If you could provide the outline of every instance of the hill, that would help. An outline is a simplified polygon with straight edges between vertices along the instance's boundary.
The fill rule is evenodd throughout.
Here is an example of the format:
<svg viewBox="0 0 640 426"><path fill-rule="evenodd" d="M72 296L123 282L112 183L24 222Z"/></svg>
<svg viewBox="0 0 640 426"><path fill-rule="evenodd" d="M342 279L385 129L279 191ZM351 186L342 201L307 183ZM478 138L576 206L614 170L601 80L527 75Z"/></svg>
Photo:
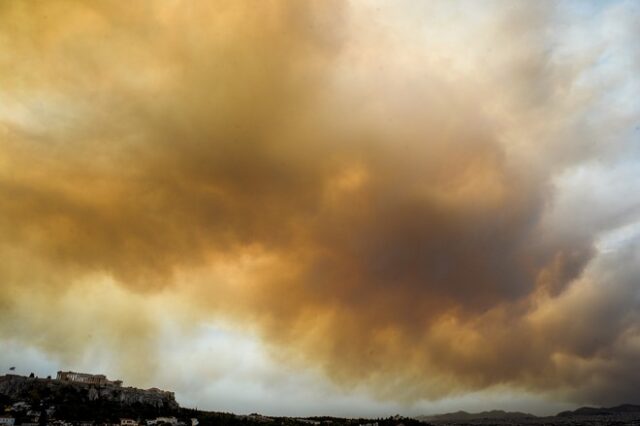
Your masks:
<svg viewBox="0 0 640 426"><path fill-rule="evenodd" d="M71 420L94 419L101 421L110 421L125 417L154 416L173 415L178 412L180 408L174 397L173 393L154 389L146 390L129 387L99 386L74 382L65 382L53 379L44 379L14 375L0 376L0 394L6 403L24 401L33 407L43 407L54 406L57 417Z"/></svg>
<svg viewBox="0 0 640 426"><path fill-rule="evenodd" d="M458 421L483 420L507 420L511 419L515 420L522 419L531 419L537 417L531 414L519 412L508 412L501 410L492 410L490 411L485 411L477 413L471 413L463 411L427 416L421 416L417 417L418 420L425 421L445 422Z"/></svg>
<svg viewBox="0 0 640 426"><path fill-rule="evenodd" d="M607 408L582 407L572 411L565 411L557 414L558 417L594 416L610 416L614 415L636 413L640 414L640 405L626 404Z"/></svg>

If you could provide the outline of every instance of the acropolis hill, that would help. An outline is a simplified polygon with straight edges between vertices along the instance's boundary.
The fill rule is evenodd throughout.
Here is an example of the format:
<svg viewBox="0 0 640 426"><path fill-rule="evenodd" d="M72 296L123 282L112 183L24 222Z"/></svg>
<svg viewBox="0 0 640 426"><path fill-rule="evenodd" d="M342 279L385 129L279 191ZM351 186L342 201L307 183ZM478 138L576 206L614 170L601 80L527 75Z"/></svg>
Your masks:
<svg viewBox="0 0 640 426"><path fill-rule="evenodd" d="M100 400L119 403L123 405L132 405L139 404L156 408L173 409L180 408L173 393L155 388L145 390L132 387L123 387L120 380L109 381L104 375L95 375L83 373L67 372L60 371L55 379L48 378L44 379L10 374L0 377L0 393L17 399L38 393L43 396L53 396L63 400L68 395L72 395L75 400L94 401Z"/></svg>

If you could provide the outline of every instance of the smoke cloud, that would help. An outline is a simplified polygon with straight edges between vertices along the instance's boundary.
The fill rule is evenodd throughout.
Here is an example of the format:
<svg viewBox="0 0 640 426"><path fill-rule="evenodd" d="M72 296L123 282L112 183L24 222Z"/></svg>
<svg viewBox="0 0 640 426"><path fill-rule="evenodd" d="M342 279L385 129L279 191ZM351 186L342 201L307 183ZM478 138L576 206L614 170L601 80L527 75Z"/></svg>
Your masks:
<svg viewBox="0 0 640 426"><path fill-rule="evenodd" d="M602 197L593 194L592 205L581 205L578 195L595 163L613 179L634 167L638 107L620 93L638 94L638 16L637 5L621 2L600 10L589 23L577 24L583 12L578 5L448 2L359 5L336 2L237 1L140 3L55 1L49 2L6 2L0 6L0 269L0 338L21 340L71 364L96 347L111 353L119 370L143 379L159 366L155 345L163 323L173 321L185 331L217 318L256 332L278 359L318 368L340 387L362 386L381 399L414 401L504 386L580 402L620 402L632 399L640 379L633 364L638 354L637 248L632 243L606 253L598 243L604 234L637 221L640 205L626 196L640 186L635 176L607 195L610 208L599 207ZM584 42L583 33L595 27L603 37Z"/></svg>

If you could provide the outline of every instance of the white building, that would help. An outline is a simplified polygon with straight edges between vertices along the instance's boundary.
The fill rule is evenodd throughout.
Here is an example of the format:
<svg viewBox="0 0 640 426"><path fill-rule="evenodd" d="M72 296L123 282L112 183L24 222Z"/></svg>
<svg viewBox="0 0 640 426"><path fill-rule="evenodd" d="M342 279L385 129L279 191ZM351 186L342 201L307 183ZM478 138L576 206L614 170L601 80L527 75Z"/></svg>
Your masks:
<svg viewBox="0 0 640 426"><path fill-rule="evenodd" d="M83 373L79 373L71 371L58 371L57 374L56 380L97 385L102 386L111 385L109 386L121 387L123 381L117 380L112 381L107 379L105 375L98 374L98 375Z"/></svg>
<svg viewBox="0 0 640 426"><path fill-rule="evenodd" d="M3 426L13 426L15 423L15 418L11 416L1 415L0 416L0 425Z"/></svg>

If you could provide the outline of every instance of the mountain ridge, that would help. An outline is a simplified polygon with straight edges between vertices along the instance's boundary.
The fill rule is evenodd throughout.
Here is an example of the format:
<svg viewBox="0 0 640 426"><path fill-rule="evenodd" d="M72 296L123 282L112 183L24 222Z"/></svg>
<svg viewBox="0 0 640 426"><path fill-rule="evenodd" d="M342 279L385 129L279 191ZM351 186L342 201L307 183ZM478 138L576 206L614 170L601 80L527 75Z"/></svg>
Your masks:
<svg viewBox="0 0 640 426"><path fill-rule="evenodd" d="M561 412L556 415L558 417L589 416L601 416L632 413L640 413L640 405L632 404L623 404L611 407L594 407L584 406L574 410L565 411Z"/></svg>
<svg viewBox="0 0 640 426"><path fill-rule="evenodd" d="M460 410L461 411L440 414L432 415L425 415L417 416L416 419L423 421L445 421L466 420L497 419L514 419L535 418L536 416L532 414L520 412L512 412L501 410L491 410L474 413Z"/></svg>
<svg viewBox="0 0 640 426"><path fill-rule="evenodd" d="M615 406L607 407L597 407L585 406L572 410L563 411L551 416L537 416L533 414L515 411L513 412L501 410L489 410L480 412L472 413L462 410L454 412L430 415L422 415L414 417L418 420L425 422L469 421L482 420L522 420L527 419L558 418L583 417L594 416L613 416L637 413L640 418L640 405L627 403Z"/></svg>

